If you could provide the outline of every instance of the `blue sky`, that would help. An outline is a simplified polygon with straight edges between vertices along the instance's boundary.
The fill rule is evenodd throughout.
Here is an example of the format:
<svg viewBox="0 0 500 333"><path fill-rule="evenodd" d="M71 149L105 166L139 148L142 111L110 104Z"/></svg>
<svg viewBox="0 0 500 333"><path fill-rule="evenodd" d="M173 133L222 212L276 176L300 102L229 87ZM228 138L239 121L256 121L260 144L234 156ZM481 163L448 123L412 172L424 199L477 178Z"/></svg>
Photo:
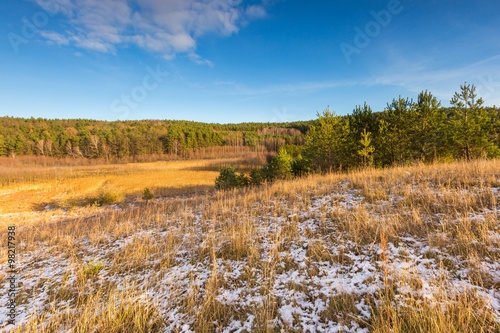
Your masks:
<svg viewBox="0 0 500 333"><path fill-rule="evenodd" d="M339 114L351 114L353 107L366 101L376 111L383 110L387 103L400 95L416 99L418 92L427 88L447 106L452 95L464 81L475 84L486 105L500 105L500 36L498 32L500 3L488 0L465 1L459 0L424 1L408 0L361 1L351 0L325 1L257 0L253 1L227 0L12 0L0 2L0 97L3 101L0 114L20 117L116 119L182 119L209 122L288 121L313 119L328 106Z"/></svg>

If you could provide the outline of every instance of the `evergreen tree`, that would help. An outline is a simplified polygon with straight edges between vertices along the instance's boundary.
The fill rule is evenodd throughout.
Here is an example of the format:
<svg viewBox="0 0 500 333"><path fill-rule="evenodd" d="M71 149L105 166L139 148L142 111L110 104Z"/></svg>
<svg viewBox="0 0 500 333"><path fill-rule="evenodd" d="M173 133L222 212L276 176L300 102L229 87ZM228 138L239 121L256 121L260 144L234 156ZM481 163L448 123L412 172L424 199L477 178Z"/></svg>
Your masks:
<svg viewBox="0 0 500 333"><path fill-rule="evenodd" d="M456 92L452 98L450 103L453 105L450 123L451 136L454 144L466 160L470 160L473 158L498 156L499 152L498 148L492 141L494 130L494 122L491 114L487 112L483 106L483 102L482 98L477 98L475 86L465 83L460 86L460 92Z"/></svg>
<svg viewBox="0 0 500 333"><path fill-rule="evenodd" d="M251 170L250 175L250 184L253 185L261 185L265 180L265 176L263 172L262 168L255 168Z"/></svg>
<svg viewBox="0 0 500 333"><path fill-rule="evenodd" d="M445 114L441 109L441 104L431 93L426 90L421 92L418 96L418 100L415 106L416 115L415 144L415 148L418 154L418 158L423 161L430 161L434 159L439 155L445 154L446 147L445 124Z"/></svg>
<svg viewBox="0 0 500 333"><path fill-rule="evenodd" d="M382 114L379 123L379 130L376 154L378 162L383 166L397 164L406 164L414 160L417 154L414 149L415 131L415 110L413 101L399 97L398 99L394 99L390 104L388 103L386 108Z"/></svg>
<svg viewBox="0 0 500 333"><path fill-rule="evenodd" d="M490 114L492 119L493 119L493 124L492 139L496 147L500 148L500 109L495 106L494 106L488 110L489 114Z"/></svg>
<svg viewBox="0 0 500 333"><path fill-rule="evenodd" d="M238 188L247 186L251 184L251 179L247 175L240 173L239 175L234 168L230 167L226 168L222 168L219 175L216 179L215 184L216 189L228 190L229 189Z"/></svg>
<svg viewBox="0 0 500 333"><path fill-rule="evenodd" d="M372 141L374 133L378 133L378 124L376 116L372 111L371 107L365 102L363 106L356 106L352 113L349 117L349 125L351 136L351 144L353 147L352 151L353 157L351 158L355 161L355 165L365 165L366 161L365 157L358 152L364 148L361 141L365 132L370 133L370 138Z"/></svg>
<svg viewBox="0 0 500 333"><path fill-rule="evenodd" d="M305 158L301 155L299 155L293 160L292 165L292 172L294 176L299 177L306 175L311 172L310 167L310 162Z"/></svg>
<svg viewBox="0 0 500 333"><path fill-rule="evenodd" d="M359 141L361 145L361 149L359 151L358 149L358 154L362 157L363 167L370 166L373 164L373 155L372 155L375 149L372 145L371 142L371 132L367 132L365 128L362 133L360 141Z"/></svg>
<svg viewBox="0 0 500 333"><path fill-rule="evenodd" d="M282 147L279 149L278 153L272 160L270 164L270 170L273 179L290 179L292 176L292 166L293 160L292 156L288 153L286 149Z"/></svg>
<svg viewBox="0 0 500 333"><path fill-rule="evenodd" d="M328 171L332 169L337 169L348 166L349 162L349 156L351 152L349 148L349 123L347 119L338 116L333 112L327 109L322 114L318 114L318 119L315 125L312 125L306 136L306 142L303 150L304 156L311 162L311 166L316 169L322 171Z"/></svg>

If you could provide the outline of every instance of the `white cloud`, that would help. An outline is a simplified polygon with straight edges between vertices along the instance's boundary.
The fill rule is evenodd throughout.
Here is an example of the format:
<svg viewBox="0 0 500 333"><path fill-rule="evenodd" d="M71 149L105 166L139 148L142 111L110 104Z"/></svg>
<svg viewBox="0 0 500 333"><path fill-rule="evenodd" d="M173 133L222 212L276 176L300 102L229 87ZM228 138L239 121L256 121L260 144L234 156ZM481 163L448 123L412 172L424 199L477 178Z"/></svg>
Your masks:
<svg viewBox="0 0 500 333"><path fill-rule="evenodd" d="M102 52L113 53L115 53L115 49L113 45L114 44L107 43L102 40L98 39L94 39L90 37L84 38L78 36L74 36L72 39L75 45L81 48Z"/></svg>
<svg viewBox="0 0 500 333"><path fill-rule="evenodd" d="M197 54L193 53L191 53L188 55L191 60L197 64L202 65L206 65L210 67L212 67L214 66L212 62L209 60L203 58Z"/></svg>
<svg viewBox="0 0 500 333"><path fill-rule="evenodd" d="M72 0L34 0L43 10L53 15L61 13L67 16L70 16L73 10L73 5Z"/></svg>
<svg viewBox="0 0 500 333"><path fill-rule="evenodd" d="M251 5L246 8L246 13L247 17L251 19L254 18L263 18L267 16L267 14L265 10L262 6L258 5Z"/></svg>
<svg viewBox="0 0 500 333"><path fill-rule="evenodd" d="M193 62L212 66L211 62L196 54L196 39L207 34L215 34L223 36L227 36L238 32L240 26L244 24L249 20L262 18L266 16L265 7L258 5L244 6L241 0L135 0L133 7L130 1L124 0L34 0L41 8L52 14L59 14L65 16L73 30L66 32L45 31L41 36L54 43L61 45L71 44L78 47L103 52L115 52L117 46L131 44L136 45L147 50L162 54L167 59L173 59L177 53L185 53Z"/></svg>
<svg viewBox="0 0 500 333"><path fill-rule="evenodd" d="M41 31L40 34L43 38L47 39L50 43L58 45L69 45L70 41L67 37L61 34L55 32L45 31Z"/></svg>

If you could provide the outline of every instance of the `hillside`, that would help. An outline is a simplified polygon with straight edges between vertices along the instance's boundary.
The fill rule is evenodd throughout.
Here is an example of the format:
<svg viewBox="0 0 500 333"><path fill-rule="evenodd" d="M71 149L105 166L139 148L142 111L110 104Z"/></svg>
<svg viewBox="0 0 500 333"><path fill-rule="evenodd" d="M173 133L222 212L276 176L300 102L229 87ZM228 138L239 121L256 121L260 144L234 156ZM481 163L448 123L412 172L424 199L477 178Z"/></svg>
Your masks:
<svg viewBox="0 0 500 333"><path fill-rule="evenodd" d="M193 152L204 148L215 147L242 147L251 149L277 150L278 146L285 144L298 144L302 142L303 136L312 122L266 123L218 124L176 120L101 121L86 119L57 119L0 117L0 156L32 156L86 158L110 160L114 161L146 155L164 155L187 157Z"/></svg>
<svg viewBox="0 0 500 333"><path fill-rule="evenodd" d="M498 216L500 209L500 162L495 160L384 169L370 169L342 174L316 175L254 188L185 197L156 199L148 202L139 200L124 206L108 206L0 215L2 229L13 223L17 224L18 280L22 283L18 295L19 324L11 332L360 332L500 332L500 228ZM7 303L6 253L1 252L0 303ZM6 316L1 312L0 323L6 323Z"/></svg>

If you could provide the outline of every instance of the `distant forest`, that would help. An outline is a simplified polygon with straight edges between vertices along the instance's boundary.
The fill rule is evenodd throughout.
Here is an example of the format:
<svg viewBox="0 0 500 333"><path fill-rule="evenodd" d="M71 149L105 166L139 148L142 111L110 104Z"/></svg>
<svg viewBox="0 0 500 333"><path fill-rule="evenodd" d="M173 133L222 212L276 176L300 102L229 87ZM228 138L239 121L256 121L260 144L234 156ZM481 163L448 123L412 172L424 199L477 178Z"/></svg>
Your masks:
<svg viewBox="0 0 500 333"><path fill-rule="evenodd" d="M301 122L280 124L276 123L210 124L190 121L150 120L124 121L100 121L80 119L68 120L33 118L28 119L9 117L1 117L0 122L0 156L11 156L9 157L32 155L61 157L118 159L142 155L163 154L187 156L189 152L205 147L229 146L261 147L268 151L276 151L280 146L288 144L301 145L311 122Z"/></svg>
<svg viewBox="0 0 500 333"><path fill-rule="evenodd" d="M451 100L451 107L445 108L429 91L422 91L416 101L399 97L390 102L383 111L373 112L368 104L356 106L351 114L339 117L329 110L319 113L317 120L283 123L212 124L188 121L154 120L120 121L100 121L80 119L68 120L28 119L9 117L0 117L0 156L20 156L33 155L57 157L94 158L113 160L143 155L166 154L184 157L201 148L226 146L247 148L269 153L278 152L281 146L297 146L314 169L342 169L366 165L381 166L408 164L417 161L429 162L436 161L448 161L456 159L491 158L500 157L500 108L483 106L483 100L476 95L474 85L463 84Z"/></svg>

